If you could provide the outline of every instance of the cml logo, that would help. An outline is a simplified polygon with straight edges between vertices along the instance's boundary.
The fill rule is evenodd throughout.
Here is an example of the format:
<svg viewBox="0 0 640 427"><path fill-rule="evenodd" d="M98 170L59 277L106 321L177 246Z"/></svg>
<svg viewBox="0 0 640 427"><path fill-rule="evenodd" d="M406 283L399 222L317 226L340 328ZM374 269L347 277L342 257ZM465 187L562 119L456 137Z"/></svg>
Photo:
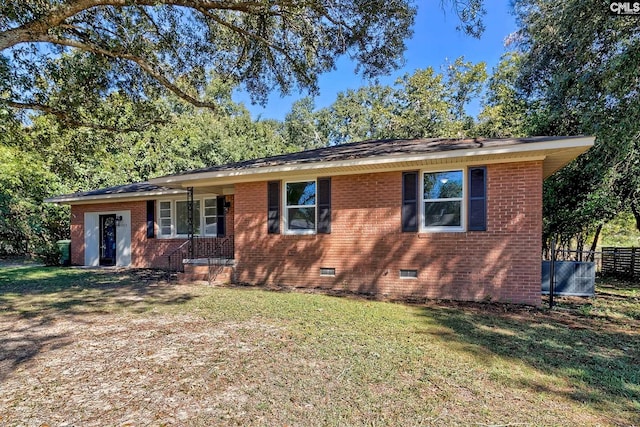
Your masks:
<svg viewBox="0 0 640 427"><path fill-rule="evenodd" d="M611 1L609 7L610 13L616 15L640 15L640 2L621 2Z"/></svg>

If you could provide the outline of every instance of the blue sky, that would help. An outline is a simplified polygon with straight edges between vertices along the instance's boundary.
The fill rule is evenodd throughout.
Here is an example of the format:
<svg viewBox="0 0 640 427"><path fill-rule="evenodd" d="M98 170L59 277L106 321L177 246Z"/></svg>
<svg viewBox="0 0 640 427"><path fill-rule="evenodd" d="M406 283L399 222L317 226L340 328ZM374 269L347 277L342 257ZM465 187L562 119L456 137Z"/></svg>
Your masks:
<svg viewBox="0 0 640 427"><path fill-rule="evenodd" d="M509 0L490 0L485 2L487 13L484 19L486 29L481 38L477 39L457 31L458 18L447 6L443 9L439 0L421 0L418 6L413 38L407 41L407 49L405 53L406 62L403 68L388 76L378 77L382 84L392 85L395 80L406 73L412 73L417 69L431 66L438 72L448 62L453 62L458 56L464 56L466 60L475 63L482 61L486 62L488 73L496 65L505 49L504 44L505 38L516 29L515 19L510 13L511 8ZM336 70L320 76L319 82L320 94L314 98L316 109L326 107L333 103L338 93L351 89L356 89L371 83L358 75L354 74L355 64L345 57L339 59ZM234 99L245 104L254 118L283 120L294 101L308 95L304 93L296 93L283 98L275 92L271 95L266 106L252 105L245 93L235 93ZM476 115L479 109L479 104L475 103L469 107L469 114Z"/></svg>

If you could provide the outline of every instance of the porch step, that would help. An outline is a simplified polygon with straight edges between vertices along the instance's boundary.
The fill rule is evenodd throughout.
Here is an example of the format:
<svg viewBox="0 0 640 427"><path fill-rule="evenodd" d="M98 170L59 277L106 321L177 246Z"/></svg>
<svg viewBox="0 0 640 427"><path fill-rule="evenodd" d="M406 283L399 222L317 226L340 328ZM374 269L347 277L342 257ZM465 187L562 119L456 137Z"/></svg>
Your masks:
<svg viewBox="0 0 640 427"><path fill-rule="evenodd" d="M228 284L233 281L234 271L234 264L227 265L220 263L211 263L211 265L199 263L184 263L184 272L178 273L177 278L179 283L210 282L210 284L219 285Z"/></svg>

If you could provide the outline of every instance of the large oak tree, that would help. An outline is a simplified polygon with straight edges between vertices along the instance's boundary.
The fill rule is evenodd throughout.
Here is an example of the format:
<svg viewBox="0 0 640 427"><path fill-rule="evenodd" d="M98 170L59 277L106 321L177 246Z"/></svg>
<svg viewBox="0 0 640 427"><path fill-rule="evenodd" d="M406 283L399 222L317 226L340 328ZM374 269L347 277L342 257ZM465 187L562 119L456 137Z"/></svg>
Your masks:
<svg viewBox="0 0 640 427"><path fill-rule="evenodd" d="M198 107L217 108L216 102L203 94L207 79L211 74L233 85L240 85L250 93L254 101L261 102L274 89L286 94L294 90L317 92L317 75L332 69L341 55L349 55L357 65L357 71L368 77L388 72L401 64L407 38L411 36L416 8L412 0L9 0L0 3L0 103L19 109L38 110L56 115L72 124L81 124L97 105L97 101L115 92L124 93L131 100L144 103L159 93L170 93ZM462 30L477 36L482 28L482 0L463 1L451 0L447 2L460 17Z"/></svg>

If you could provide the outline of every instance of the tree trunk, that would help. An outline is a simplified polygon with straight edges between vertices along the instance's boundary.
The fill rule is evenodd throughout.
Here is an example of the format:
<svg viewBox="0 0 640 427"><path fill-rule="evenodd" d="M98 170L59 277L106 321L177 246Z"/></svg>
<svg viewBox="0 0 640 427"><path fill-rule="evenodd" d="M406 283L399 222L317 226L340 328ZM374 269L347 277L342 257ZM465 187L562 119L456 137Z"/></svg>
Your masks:
<svg viewBox="0 0 640 427"><path fill-rule="evenodd" d="M631 210L634 216L636 223L636 227L639 232L640 230L640 212L635 202L631 202Z"/></svg>
<svg viewBox="0 0 640 427"><path fill-rule="evenodd" d="M583 257L584 243L584 235L585 234L581 233L577 236L576 249L576 253L575 260L578 261L583 261L582 255Z"/></svg>
<svg viewBox="0 0 640 427"><path fill-rule="evenodd" d="M598 225L598 226L595 233L594 239L591 245L589 252L589 260L594 263L595 257L595 252L599 238L599 236L603 227L602 223Z"/></svg>

